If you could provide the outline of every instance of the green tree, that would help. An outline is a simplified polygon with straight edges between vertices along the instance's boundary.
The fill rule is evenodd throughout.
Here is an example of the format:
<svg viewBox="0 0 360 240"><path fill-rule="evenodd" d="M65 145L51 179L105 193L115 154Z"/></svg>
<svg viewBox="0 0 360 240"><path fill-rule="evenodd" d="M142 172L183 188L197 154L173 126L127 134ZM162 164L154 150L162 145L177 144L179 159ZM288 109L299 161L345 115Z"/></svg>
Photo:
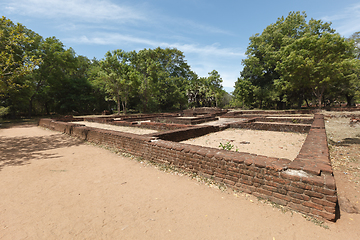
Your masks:
<svg viewBox="0 0 360 240"><path fill-rule="evenodd" d="M249 46L246 53L248 57L243 62L244 68L239 79L235 87L235 94L243 94L242 99L249 93L254 97L252 104L261 107L275 107L282 108L284 104L290 106L297 102L299 107L309 97L309 91L316 97L318 101L324 97L325 88L329 82L343 81L345 79L352 79L344 72L347 67L353 66L351 61L352 51L344 41L344 39L335 34L335 30L331 28L329 23L325 23L319 20L312 19L307 22L305 13L295 12L290 12L286 18L282 17L265 29L262 34L257 34L251 37ZM342 75L334 69L339 67L343 70ZM340 56L335 56L333 51L340 51ZM300 75L308 74L309 78L302 78ZM324 72L329 71L335 76L330 76ZM337 40L341 46L336 46ZM330 51L329 54L320 51ZM312 71L312 74L304 71ZM244 90L240 89L245 86Z"/></svg>
<svg viewBox="0 0 360 240"><path fill-rule="evenodd" d="M24 99L24 94L28 92L29 85L25 76L30 73L38 66L42 59L36 57L33 53L34 49L36 49L36 45L41 37L37 34L20 24L15 24L7 18L3 17L0 20L0 104L4 105L7 110L11 107L15 113L16 108L13 106L17 105L20 106Z"/></svg>
<svg viewBox="0 0 360 240"><path fill-rule="evenodd" d="M176 49L171 49L169 48L163 49L159 47L155 49L145 49L138 52L133 58L132 62L137 71L141 73L141 81L139 91L139 99L142 104L142 112L163 110L164 111L176 109L181 109L185 107L187 103L187 98L186 93L190 82L195 75L190 69L190 66L186 63L185 58L182 52Z"/></svg>
<svg viewBox="0 0 360 240"><path fill-rule="evenodd" d="M294 41L279 51L281 61L277 65L277 69L281 74L280 81L286 82L283 86L287 89L295 90L304 88L310 89L316 98L318 106L321 107L324 94L326 90L333 91L330 87L339 84L344 84L350 87L350 83L356 78L356 74L351 73L349 70L356 69L356 64L353 53L353 44L337 34L326 32L316 35L310 32L306 34L301 38Z"/></svg>
<svg viewBox="0 0 360 240"><path fill-rule="evenodd" d="M130 60L133 53L129 53L122 50L116 50L112 51L106 52L105 59L100 62L101 70L99 73L98 81L103 81L105 88L108 94L116 101L117 105L117 110L120 114L122 104L124 114L128 113L127 112L127 104L131 95L138 86L140 75L138 71L132 66Z"/></svg>

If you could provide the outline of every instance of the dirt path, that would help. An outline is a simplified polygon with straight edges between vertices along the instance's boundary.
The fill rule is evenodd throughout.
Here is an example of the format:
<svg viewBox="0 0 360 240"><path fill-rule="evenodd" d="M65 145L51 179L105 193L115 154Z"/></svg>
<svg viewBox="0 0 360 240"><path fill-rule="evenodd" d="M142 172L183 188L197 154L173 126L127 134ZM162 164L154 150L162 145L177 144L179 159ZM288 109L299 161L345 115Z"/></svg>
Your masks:
<svg viewBox="0 0 360 240"><path fill-rule="evenodd" d="M329 229L318 226L314 223L305 219L301 214L288 212L284 213L276 207L260 202L256 198L242 194L236 195L211 188L188 177L160 171L154 167L146 165L98 147L83 143L71 137L33 126L0 129L0 239L270 239L360 239L360 216L343 212L337 223L325 223Z"/></svg>

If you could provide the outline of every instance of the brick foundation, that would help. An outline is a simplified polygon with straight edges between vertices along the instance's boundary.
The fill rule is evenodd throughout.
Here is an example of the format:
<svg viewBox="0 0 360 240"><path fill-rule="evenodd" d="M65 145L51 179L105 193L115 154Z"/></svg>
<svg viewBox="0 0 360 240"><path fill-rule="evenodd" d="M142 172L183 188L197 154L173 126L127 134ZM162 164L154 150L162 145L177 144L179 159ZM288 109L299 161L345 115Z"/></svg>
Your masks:
<svg viewBox="0 0 360 240"><path fill-rule="evenodd" d="M110 146L144 159L160 163L172 165L214 180L238 191L242 191L271 201L309 215L332 221L336 220L337 201L336 186L330 163L323 117L322 115L315 115L314 120L304 144L297 158L293 161L286 159L273 158L259 155L190 145L176 142L174 133L168 133L170 141L155 138L154 135L141 135L99 129L81 126L70 123L66 123L44 118L39 121L40 126L63 132L87 141ZM193 135L197 132L205 131L200 128L190 131ZM166 139L166 134L161 138Z"/></svg>

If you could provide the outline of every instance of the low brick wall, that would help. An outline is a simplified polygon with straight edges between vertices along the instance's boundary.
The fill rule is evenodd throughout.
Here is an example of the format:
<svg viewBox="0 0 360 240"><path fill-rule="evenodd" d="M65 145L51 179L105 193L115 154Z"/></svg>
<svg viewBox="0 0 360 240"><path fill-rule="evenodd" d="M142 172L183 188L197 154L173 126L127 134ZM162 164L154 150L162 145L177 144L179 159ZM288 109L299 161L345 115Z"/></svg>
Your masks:
<svg viewBox="0 0 360 240"><path fill-rule="evenodd" d="M336 220L337 202L336 186L329 160L325 131L322 127L320 115L316 115L314 123L298 156L294 161L246 153L195 146L181 143L155 139L151 136L142 136L134 134L104 130L73 125L70 132L72 136L92 142L110 146L144 159L175 166L225 184L232 189L245 192L277 203L306 214L332 221ZM45 127L62 130L55 125L63 125L56 121L41 119L39 125Z"/></svg>
<svg viewBox="0 0 360 240"><path fill-rule="evenodd" d="M247 129L258 130L275 131L290 132L307 133L309 132L311 128L311 124L299 124L289 123L283 122L285 123L267 122L258 122L258 118L252 118L247 121L241 122L231 123L230 126L232 128L238 128Z"/></svg>
<svg viewBox="0 0 360 240"><path fill-rule="evenodd" d="M170 117L160 117L153 120L157 122L162 122L180 124L186 124L193 125L200 124L206 122L219 120L214 116L216 115L205 115L207 116L200 117L188 118Z"/></svg>
<svg viewBox="0 0 360 240"><path fill-rule="evenodd" d="M164 132L162 132L147 134L147 136L154 137L163 140L165 140L174 142L178 142L187 140L191 138L199 137L213 132L217 132L220 130L220 126L193 126L195 127L190 127L182 129L172 130Z"/></svg>

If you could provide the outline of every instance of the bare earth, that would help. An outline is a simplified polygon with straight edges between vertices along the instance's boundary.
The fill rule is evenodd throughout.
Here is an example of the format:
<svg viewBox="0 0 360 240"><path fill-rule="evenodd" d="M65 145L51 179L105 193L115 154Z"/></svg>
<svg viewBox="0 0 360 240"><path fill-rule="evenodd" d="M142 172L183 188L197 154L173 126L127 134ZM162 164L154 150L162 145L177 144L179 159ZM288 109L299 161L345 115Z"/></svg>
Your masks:
<svg viewBox="0 0 360 240"><path fill-rule="evenodd" d="M213 133L197 138L188 140L182 142L189 144L210 147L219 149L220 143L224 145L228 143L233 146L232 151L246 152L266 156L284 158L292 160L297 156L306 138L307 134L303 134L286 132L262 131L258 130L234 129L226 129L224 131Z"/></svg>
<svg viewBox="0 0 360 240"><path fill-rule="evenodd" d="M241 194L236 195L228 190L224 192L193 180L184 175L163 172L154 167L92 145L84 143L68 136L34 126L0 129L0 239L271 239L360 239L360 215L341 212L341 218L335 223L328 222L324 223L330 229L326 229L306 220L301 214L289 211L283 213L280 209L264 203L249 195Z"/></svg>
<svg viewBox="0 0 360 240"><path fill-rule="evenodd" d="M72 123L80 124L84 125L88 127L99 128L109 130L120 131L122 132L133 133L141 135L148 134L156 132L159 132L156 130L148 129L132 127L123 126L119 126L107 124L103 124L94 122L80 121L82 122L74 122Z"/></svg>

